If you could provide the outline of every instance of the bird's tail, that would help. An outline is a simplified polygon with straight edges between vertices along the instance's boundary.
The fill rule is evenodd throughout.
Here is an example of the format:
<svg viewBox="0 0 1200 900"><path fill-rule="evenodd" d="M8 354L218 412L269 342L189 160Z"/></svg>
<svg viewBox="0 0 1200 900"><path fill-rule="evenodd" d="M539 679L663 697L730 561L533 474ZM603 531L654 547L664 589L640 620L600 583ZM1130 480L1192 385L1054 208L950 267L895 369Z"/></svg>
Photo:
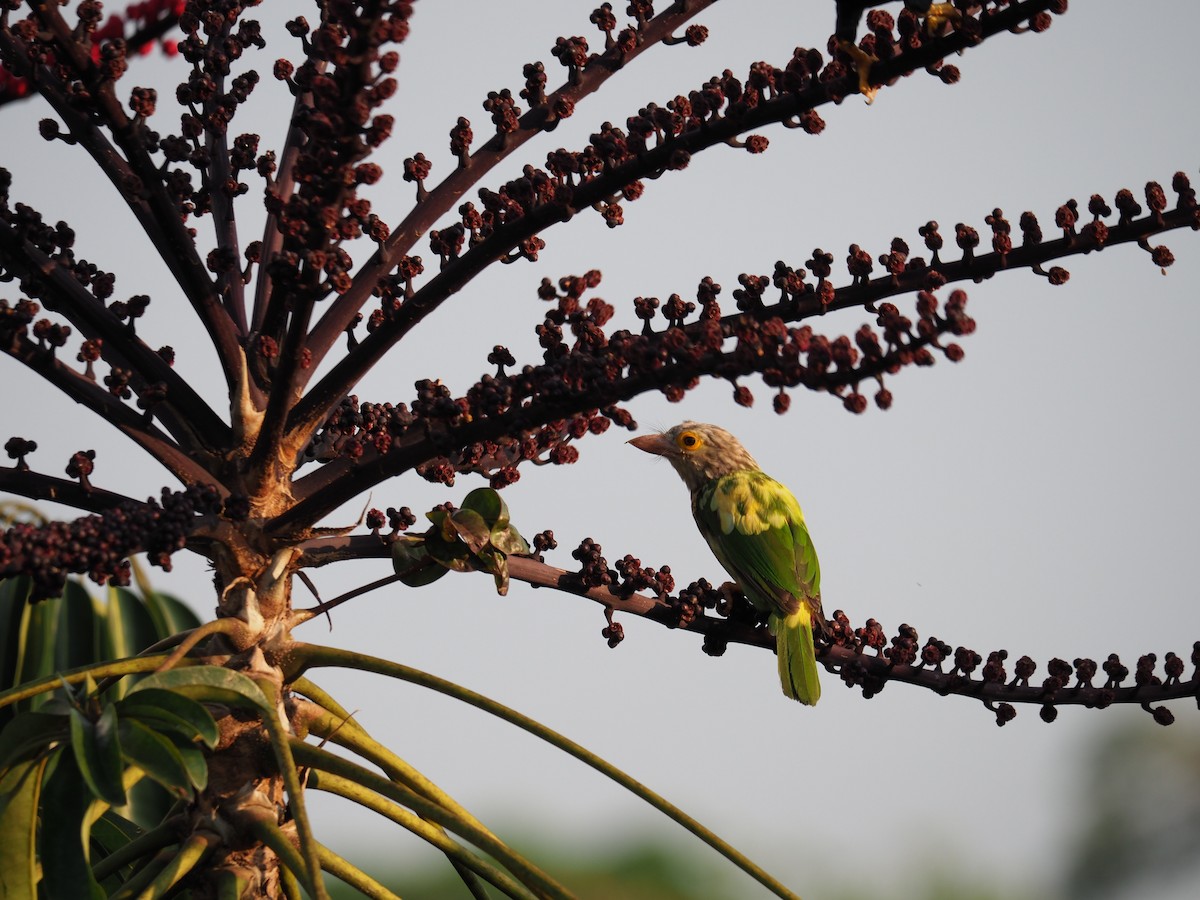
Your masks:
<svg viewBox="0 0 1200 900"><path fill-rule="evenodd" d="M820 685L813 636L812 614L804 603L797 611L774 621L776 636L778 669L783 691L786 696L807 705L815 705L820 697Z"/></svg>

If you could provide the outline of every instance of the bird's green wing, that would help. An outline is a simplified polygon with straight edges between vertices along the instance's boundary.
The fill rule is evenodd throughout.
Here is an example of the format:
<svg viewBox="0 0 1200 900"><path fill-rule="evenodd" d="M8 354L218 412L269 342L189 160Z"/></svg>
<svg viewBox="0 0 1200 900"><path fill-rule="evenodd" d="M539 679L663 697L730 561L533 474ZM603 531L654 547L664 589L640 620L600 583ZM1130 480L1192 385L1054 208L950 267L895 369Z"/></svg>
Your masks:
<svg viewBox="0 0 1200 900"><path fill-rule="evenodd" d="M760 471L747 470L733 473L714 480L699 490L693 499L693 510L697 523L717 558L757 606L765 610L785 615L797 611L800 600L819 597L820 587L819 563L798 502L787 488Z"/></svg>

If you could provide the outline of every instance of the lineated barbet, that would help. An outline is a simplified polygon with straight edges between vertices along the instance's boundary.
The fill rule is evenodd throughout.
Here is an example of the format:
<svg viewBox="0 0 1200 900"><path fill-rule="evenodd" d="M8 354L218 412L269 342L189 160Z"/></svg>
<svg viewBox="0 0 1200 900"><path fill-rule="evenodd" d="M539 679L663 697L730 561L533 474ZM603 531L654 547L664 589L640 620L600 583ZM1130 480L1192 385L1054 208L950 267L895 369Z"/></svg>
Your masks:
<svg viewBox="0 0 1200 900"><path fill-rule="evenodd" d="M768 614L768 627L775 636L779 676L785 696L813 706L821 696L814 644L814 628L824 633L827 627L821 607L819 563L798 501L784 485L766 475L734 436L718 426L688 421L660 433L643 435L628 441L636 448L666 458L683 479L691 494L692 511L696 524L718 560L757 609Z"/></svg>

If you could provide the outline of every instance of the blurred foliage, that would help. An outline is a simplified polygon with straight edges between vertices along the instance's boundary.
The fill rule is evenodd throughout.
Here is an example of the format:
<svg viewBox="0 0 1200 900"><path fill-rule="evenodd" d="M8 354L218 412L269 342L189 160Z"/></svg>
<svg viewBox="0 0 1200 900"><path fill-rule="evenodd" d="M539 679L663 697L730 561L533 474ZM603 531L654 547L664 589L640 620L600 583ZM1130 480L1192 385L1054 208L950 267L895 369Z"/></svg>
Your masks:
<svg viewBox="0 0 1200 900"><path fill-rule="evenodd" d="M736 875L708 856L693 853L676 844L650 838L627 844L605 846L599 850L568 850L550 841L532 838L519 842L528 857L539 859L560 882L569 884L580 900L722 900L738 895ZM470 895L454 871L442 862L398 870L395 857L371 865L371 871L389 888L408 900L470 900ZM342 900L360 895L342 884L329 882L332 900Z"/></svg>
<svg viewBox="0 0 1200 900"><path fill-rule="evenodd" d="M1187 719L1168 730L1138 720L1093 741L1089 753L1083 755L1083 782L1078 800L1080 829L1065 869L1062 895L1068 900L1124 896L1144 898L1163 895L1171 882L1191 873L1193 884L1200 874L1197 848L1200 844L1200 729ZM1199 886L1191 896L1200 895Z"/></svg>
<svg viewBox="0 0 1200 900"><path fill-rule="evenodd" d="M957 862L954 851L932 856L930 849L920 850L921 835L912 833L913 860L899 870L866 872L861 865L844 872L829 858L811 877L805 897L826 900L1010 900L1099 900L1103 898L1184 898L1200 873L1200 731L1185 720L1168 730L1138 718L1118 723L1095 734L1080 754L1073 809L1064 810L1075 831L1064 834L1059 876L1044 884L1030 879L1016 858L1010 874L990 879L969 868L970 855ZM584 852L565 849L549 839L521 841L531 857L545 861L548 871L576 887L583 900L723 900L745 896L744 885L735 874L684 846L648 836L640 841ZM390 887L408 900L455 900L470 897L452 870L440 863L399 870L394 857L373 868ZM333 898L355 896L341 885L330 885Z"/></svg>
<svg viewBox="0 0 1200 900"><path fill-rule="evenodd" d="M548 870L563 882L571 884L581 900L725 900L762 895L734 873L682 844L647 836L635 843L609 843L599 850L571 851L555 845L555 841L530 839L521 842L529 856L544 861ZM825 900L985 900L1048 900L1052 895L1025 884L1019 872L1005 879L981 883L978 877L954 866L953 860L940 859L935 865L914 864L894 873L895 881L884 890L886 871L838 870L831 860L812 879L804 897ZM394 857L371 867L388 887L408 900L469 900L470 895L445 863L433 863L397 871ZM358 895L343 885L330 882L332 900L347 900Z"/></svg>

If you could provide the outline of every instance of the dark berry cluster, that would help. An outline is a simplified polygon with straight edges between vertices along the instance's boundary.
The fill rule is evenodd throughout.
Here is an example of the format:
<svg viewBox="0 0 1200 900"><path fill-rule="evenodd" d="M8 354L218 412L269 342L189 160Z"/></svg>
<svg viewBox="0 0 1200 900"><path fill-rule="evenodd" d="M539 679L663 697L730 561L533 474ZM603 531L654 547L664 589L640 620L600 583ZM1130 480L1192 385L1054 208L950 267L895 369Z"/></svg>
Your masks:
<svg viewBox="0 0 1200 900"><path fill-rule="evenodd" d="M414 421L414 415L405 404L393 405L389 403L379 404L360 402L357 396L351 395L343 400L318 432L305 450L305 458L324 461L340 457L360 458L369 446L384 454L391 448L393 441L401 437Z"/></svg>
<svg viewBox="0 0 1200 900"><path fill-rule="evenodd" d="M177 21L184 5L183 0L142 0L122 10L104 9L99 0L84 0L77 7L78 23L76 29L79 36L90 43L103 48L101 56L101 70L108 79L119 77L129 54L149 50L151 43L161 38ZM27 78L11 71L0 63L0 105L28 96L32 88ZM162 40L162 49L166 55L173 56L178 52L175 40Z"/></svg>
<svg viewBox="0 0 1200 900"><path fill-rule="evenodd" d="M1191 660L1194 671L1190 681L1183 681L1186 661L1175 653L1166 653L1159 676L1157 655L1150 653L1139 657L1131 689L1125 685L1131 673L1114 653L1100 666L1090 658L1076 658L1072 664L1056 657L1048 662L1046 678L1036 683L1037 663L1026 654L1015 661L1011 679L1005 667L1010 654L1002 649L989 652L985 661L979 653L961 646L952 650L950 645L932 636L922 644L915 629L904 623L891 638L875 619L868 619L866 625L853 630L845 613L838 609L829 624L831 653L837 657L839 675L848 686L861 688L868 698L879 692L887 681L895 678L918 683L940 692L980 696L995 714L1000 726L1016 716L1015 702L1041 704L1040 718L1048 722L1056 720L1059 705L1073 703L1101 709L1117 702L1138 702L1145 706L1159 724L1170 724L1174 716L1163 706L1150 707L1151 702L1196 694L1200 686L1200 641L1194 645ZM1101 670L1107 679L1101 686L1093 682ZM914 674L921 668L931 673L922 679ZM949 672L943 669L948 660L954 662ZM875 651L873 657L863 653L868 649Z"/></svg>
<svg viewBox="0 0 1200 900"><path fill-rule="evenodd" d="M368 510L365 515L365 525L376 537L380 537L386 542L394 541L404 531L410 528L416 523L417 519L408 506L398 508L388 507L386 512L375 508ZM386 534L381 533L385 527L390 531Z"/></svg>
<svg viewBox="0 0 1200 900"><path fill-rule="evenodd" d="M953 694L980 699L1002 726L1016 717L1016 704L1038 704L1043 721L1053 722L1063 704L1102 708L1118 703L1138 703L1160 724L1170 724L1175 717L1161 702L1184 697L1200 697L1200 640L1192 644L1190 675L1185 659L1172 651L1165 654L1161 666L1155 653L1140 656L1133 673L1112 653L1102 665L1089 658L1076 658L1072 664L1056 657L1048 662L1044 680L1037 681L1038 664L1026 654L1015 660L1009 673L1007 649L991 650L986 657L967 647L955 647L933 636L922 641L915 627L903 623L892 635L874 617L855 628L846 613L838 608L816 633L817 655L849 687L860 689L867 699L876 695L891 681L905 681L946 695ZM671 594L674 584L669 569L654 570L627 554L610 569L596 541L586 537L571 554L582 566L576 576L594 600L604 603L609 624L603 634L613 647L624 635L612 622L613 611L630 611L666 625L702 633L704 653L721 655L731 640L774 648L774 637L764 627L764 617L732 583L716 588L703 578ZM553 544L540 534L533 544L540 552ZM1101 671L1106 681L1095 682ZM553 578L541 583L556 584Z"/></svg>
<svg viewBox="0 0 1200 900"><path fill-rule="evenodd" d="M99 515L92 515L68 522L56 521L40 526L19 523L0 533L0 576L29 575L32 583L32 599L38 600L59 595L69 574L87 574L98 583L129 584L131 572L128 556L143 550L151 563L169 571L171 555L184 547L200 516L219 512L221 504L217 491L207 487L190 487L177 493L163 489L160 501L125 502Z"/></svg>
<svg viewBox="0 0 1200 900"><path fill-rule="evenodd" d="M295 157L289 160L293 182L267 192L267 211L278 218L283 247L264 261L278 287L306 291L311 297L345 293L350 288L352 260L341 244L366 232L382 238L385 228L371 212L371 202L359 194L359 186L375 184L383 173L378 165L365 160L391 135L394 119L376 110L395 93L397 82L393 75L400 57L386 46L403 41L407 35L411 4L380 1L354 7L332 3L315 28L303 16L288 22L288 31L301 42L306 57L299 67L282 58L275 63L274 75L306 102L298 103L292 126L306 138L293 146ZM265 175L275 176L275 160L258 164ZM406 177L420 178L422 173L406 173Z"/></svg>
<svg viewBox="0 0 1200 900"><path fill-rule="evenodd" d="M572 551L572 557L581 563L581 568L579 574L582 583L589 587L598 587L612 584L618 576L616 572L609 568L607 561L602 554L602 547L591 538L584 538L576 549Z"/></svg>
<svg viewBox="0 0 1200 900"><path fill-rule="evenodd" d="M659 597L665 596L674 590L675 584L669 565L656 569L642 566L641 561L628 554L614 564L618 575L616 592L620 594L632 594L639 591L649 590Z"/></svg>
<svg viewBox="0 0 1200 900"><path fill-rule="evenodd" d="M715 609L724 604L725 600L720 590L712 585L704 578L690 583L679 591L677 595L665 597L666 604L678 615L678 627L686 628L708 609Z"/></svg>

